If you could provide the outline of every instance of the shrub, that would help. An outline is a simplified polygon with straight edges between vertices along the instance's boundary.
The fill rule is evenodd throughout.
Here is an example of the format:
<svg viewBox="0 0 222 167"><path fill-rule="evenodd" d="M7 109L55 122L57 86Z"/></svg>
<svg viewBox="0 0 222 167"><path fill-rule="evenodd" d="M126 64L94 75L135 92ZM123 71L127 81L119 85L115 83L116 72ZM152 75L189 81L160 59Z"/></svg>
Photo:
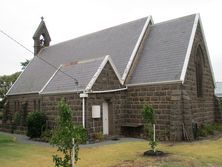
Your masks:
<svg viewBox="0 0 222 167"><path fill-rule="evenodd" d="M13 122L15 125L19 125L21 120L21 116L20 112L16 112L13 116Z"/></svg>
<svg viewBox="0 0 222 167"><path fill-rule="evenodd" d="M216 130L214 125L212 124L203 124L205 125L201 125L199 129L198 127L197 134L197 136L204 137L205 137L209 135L213 135L215 130Z"/></svg>
<svg viewBox="0 0 222 167"><path fill-rule="evenodd" d="M222 98L219 98L219 109L221 113L222 111Z"/></svg>
<svg viewBox="0 0 222 167"><path fill-rule="evenodd" d="M4 119L3 118L3 111L0 111L0 120Z"/></svg>
<svg viewBox="0 0 222 167"><path fill-rule="evenodd" d="M94 140L99 141L100 141L104 140L104 136L103 133L99 132L100 133L95 133L93 136Z"/></svg>
<svg viewBox="0 0 222 167"><path fill-rule="evenodd" d="M49 142L52 136L52 130L48 129L45 129L41 134L41 140L46 141L44 142Z"/></svg>
<svg viewBox="0 0 222 167"><path fill-rule="evenodd" d="M11 133L15 133L14 132L16 129L19 124L20 126L21 120L21 116L20 112L15 112L15 113L12 117L11 131Z"/></svg>
<svg viewBox="0 0 222 167"><path fill-rule="evenodd" d="M35 111L34 112L30 112L28 115L27 120L27 136L29 136L31 138L39 137L41 136L41 132L44 130L46 123L46 117L44 113Z"/></svg>
<svg viewBox="0 0 222 167"><path fill-rule="evenodd" d="M214 123L212 126L212 128L215 130L213 131L222 132L222 123Z"/></svg>
<svg viewBox="0 0 222 167"><path fill-rule="evenodd" d="M79 143L81 144L85 144L87 142L88 136L86 128L84 128L80 125L78 125L80 126L76 125L75 130L76 135L79 135L79 137L77 137Z"/></svg>

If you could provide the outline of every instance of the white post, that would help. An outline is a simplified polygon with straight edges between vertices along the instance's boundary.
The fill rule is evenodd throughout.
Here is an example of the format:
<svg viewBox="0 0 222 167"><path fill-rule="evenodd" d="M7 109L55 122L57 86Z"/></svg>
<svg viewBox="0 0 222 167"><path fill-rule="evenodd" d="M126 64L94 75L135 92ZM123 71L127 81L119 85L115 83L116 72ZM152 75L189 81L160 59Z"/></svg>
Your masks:
<svg viewBox="0 0 222 167"><path fill-rule="evenodd" d="M155 143L155 124L153 124L153 140ZM154 147L154 153L156 151Z"/></svg>
<svg viewBox="0 0 222 167"><path fill-rule="evenodd" d="M89 97L88 96L88 94L84 92L80 94L80 98L84 99L82 101L82 123L84 129L85 127L85 98Z"/></svg>
<svg viewBox="0 0 222 167"><path fill-rule="evenodd" d="M72 167L76 166L75 165L75 142L73 137L72 139L73 149L72 150L73 154L72 152L72 160L71 158L72 162Z"/></svg>
<svg viewBox="0 0 222 167"><path fill-rule="evenodd" d="M82 106L82 120L83 128L85 128L85 97L83 97Z"/></svg>

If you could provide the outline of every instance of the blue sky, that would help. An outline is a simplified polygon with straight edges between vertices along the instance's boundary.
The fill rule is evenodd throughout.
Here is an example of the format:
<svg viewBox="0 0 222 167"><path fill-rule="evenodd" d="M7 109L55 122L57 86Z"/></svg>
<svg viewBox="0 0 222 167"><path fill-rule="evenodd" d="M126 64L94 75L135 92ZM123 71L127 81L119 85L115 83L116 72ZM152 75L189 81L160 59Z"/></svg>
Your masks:
<svg viewBox="0 0 222 167"><path fill-rule="evenodd" d="M111 0L65 0L61 1L57 0L40 0L36 1L30 0L2 0L0 8L0 30L2 30L11 36L31 50L33 50L33 42L32 37L40 21L40 17L44 16L52 40L51 45L70 39L106 28L143 17L150 15L152 16L155 23L195 13L200 13L203 26L213 68L216 81L222 81L221 67L222 65L222 51L221 47L222 29L222 23L221 19L222 13L222 2L219 0L167 0ZM31 59L33 55L0 33L0 75L13 73L21 69L20 62L25 61L25 59Z"/></svg>

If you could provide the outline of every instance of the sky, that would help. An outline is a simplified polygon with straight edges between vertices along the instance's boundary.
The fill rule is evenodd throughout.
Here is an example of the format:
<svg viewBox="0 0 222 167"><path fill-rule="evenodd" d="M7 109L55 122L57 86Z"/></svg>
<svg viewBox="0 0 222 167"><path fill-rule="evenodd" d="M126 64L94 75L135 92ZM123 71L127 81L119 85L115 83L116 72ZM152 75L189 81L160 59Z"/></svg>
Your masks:
<svg viewBox="0 0 222 167"><path fill-rule="evenodd" d="M18 41L30 50L33 51L33 41L32 37L41 20L41 16L43 16L52 40L51 45L58 43L113 26L151 15L153 17L154 23L156 23L196 13L200 13L206 40L213 69L215 81L222 81L222 76L221 71L222 67L222 51L221 47L222 31L222 23L221 19L222 13L222 0L61 0L9 0L1 0L0 11L0 29ZM7 75L21 70L20 62L33 58L33 54L29 52L8 38L4 34L0 33L0 75Z"/></svg>

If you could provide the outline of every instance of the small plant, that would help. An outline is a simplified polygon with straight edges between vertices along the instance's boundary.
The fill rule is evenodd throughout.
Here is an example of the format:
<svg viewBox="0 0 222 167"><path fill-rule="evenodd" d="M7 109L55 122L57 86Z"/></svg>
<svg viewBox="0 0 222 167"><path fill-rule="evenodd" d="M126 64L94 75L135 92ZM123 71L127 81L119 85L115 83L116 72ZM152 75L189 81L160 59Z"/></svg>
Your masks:
<svg viewBox="0 0 222 167"><path fill-rule="evenodd" d="M49 142L52 136L52 130L48 129L44 129L46 130L42 131L41 136L41 140L47 142Z"/></svg>
<svg viewBox="0 0 222 167"><path fill-rule="evenodd" d="M148 132L147 135L149 142L150 140L149 144L153 152L157 151L156 150L157 143L155 137L155 122L154 113L155 115L153 108L151 106L147 105L146 104L143 108L142 114L145 124L145 130Z"/></svg>
<svg viewBox="0 0 222 167"><path fill-rule="evenodd" d="M18 124L19 126L21 121L21 116L20 112L15 112L15 113L12 117L11 129L11 133L15 133L14 132L17 128Z"/></svg>
<svg viewBox="0 0 222 167"><path fill-rule="evenodd" d="M96 141L100 141L104 140L104 136L102 132L97 132L99 133L95 133L93 136L94 140Z"/></svg>
<svg viewBox="0 0 222 167"><path fill-rule="evenodd" d="M20 112L15 112L15 114L13 116L13 121L15 125L19 125L21 120L21 116Z"/></svg>
<svg viewBox="0 0 222 167"><path fill-rule="evenodd" d="M21 107L20 111L21 115L21 125L25 126L27 122L27 117L28 111L27 106L28 108L28 103L26 102L22 104Z"/></svg>
<svg viewBox="0 0 222 167"><path fill-rule="evenodd" d="M46 125L46 117L44 113L35 111L34 112L30 112L28 115L27 120L27 136L31 138L33 138L40 137L42 132L44 129Z"/></svg>
<svg viewBox="0 0 222 167"><path fill-rule="evenodd" d="M197 131L197 136L200 137L206 137L206 136L215 134L216 131L221 132L222 132L222 124L218 123L213 123L215 124L205 124L200 126Z"/></svg>
<svg viewBox="0 0 222 167"><path fill-rule="evenodd" d="M4 119L3 118L3 112L4 111L0 110L0 120Z"/></svg>
<svg viewBox="0 0 222 167"><path fill-rule="evenodd" d="M63 99L59 102L58 106L59 112L59 116L56 123L58 123L53 131L52 137L50 141L50 144L57 147L57 151L62 153L63 157L58 156L60 155L53 155L53 163L54 161L56 167L69 167L75 165L71 162L75 162L76 164L79 159L78 155L79 149L79 144L85 141L86 141L86 130L80 126L75 125L72 120L72 116L70 107L65 103L64 99ZM73 154L74 156L75 154L74 161L72 158ZM74 147L74 151L73 153L73 149ZM74 138L74 143L73 141Z"/></svg>
<svg viewBox="0 0 222 167"><path fill-rule="evenodd" d="M78 140L79 144L85 144L87 142L88 136L86 128L83 128L82 125L75 125L75 133L78 134L79 134Z"/></svg>
<svg viewBox="0 0 222 167"><path fill-rule="evenodd" d="M222 98L219 98L219 109L221 113L222 111Z"/></svg>

